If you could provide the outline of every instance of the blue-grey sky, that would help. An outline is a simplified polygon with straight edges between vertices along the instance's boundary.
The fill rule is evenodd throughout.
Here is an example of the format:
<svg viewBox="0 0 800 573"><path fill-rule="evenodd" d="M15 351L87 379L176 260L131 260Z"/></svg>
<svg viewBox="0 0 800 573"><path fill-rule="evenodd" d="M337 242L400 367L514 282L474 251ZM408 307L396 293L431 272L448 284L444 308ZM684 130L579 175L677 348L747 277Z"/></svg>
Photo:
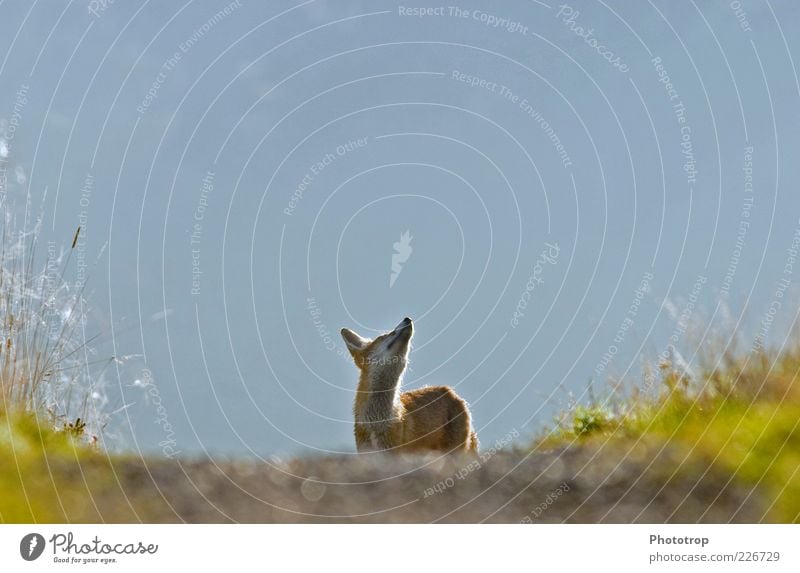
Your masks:
<svg viewBox="0 0 800 573"><path fill-rule="evenodd" d="M337 333L344 325L368 336L391 327L407 314L417 321L406 388L449 383L470 403L481 440L487 445L514 429L528 437L573 400L585 401L589 379L598 398L605 396L608 376L639 375L641 355L679 357L693 367L704 334L724 334L747 309L740 335L779 346L796 313L794 250L800 238L800 126L798 73L800 5L789 0L726 2L459 2L457 7L426 2L109 2L32 2L12 0L0 4L0 158L7 182L2 190L10 204L44 203L45 237L68 245L77 224L82 224L80 259L66 274L71 281L86 279L91 309L87 332L100 332L97 354L129 357L106 372L111 409L130 404L117 418L134 429L120 445L158 453L165 444L186 453L269 455L353 451L352 404L357 374ZM709 333L691 324L711 320Z"/></svg>

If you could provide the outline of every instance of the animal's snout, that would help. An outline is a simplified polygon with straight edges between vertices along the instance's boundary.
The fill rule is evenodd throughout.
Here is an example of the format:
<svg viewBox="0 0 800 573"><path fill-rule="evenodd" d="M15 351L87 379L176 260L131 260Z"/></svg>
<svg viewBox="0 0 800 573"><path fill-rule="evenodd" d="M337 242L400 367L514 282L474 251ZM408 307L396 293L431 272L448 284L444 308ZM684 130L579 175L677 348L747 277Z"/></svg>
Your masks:
<svg viewBox="0 0 800 573"><path fill-rule="evenodd" d="M405 329L412 325L412 321L409 317L405 317L396 327L393 332L398 332Z"/></svg>

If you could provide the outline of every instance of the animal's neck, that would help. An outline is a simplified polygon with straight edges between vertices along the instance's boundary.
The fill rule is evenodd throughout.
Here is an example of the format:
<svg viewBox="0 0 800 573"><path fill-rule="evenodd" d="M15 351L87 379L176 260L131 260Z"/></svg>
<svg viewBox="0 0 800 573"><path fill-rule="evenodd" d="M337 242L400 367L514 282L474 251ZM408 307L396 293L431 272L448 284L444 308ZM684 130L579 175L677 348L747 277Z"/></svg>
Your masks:
<svg viewBox="0 0 800 573"><path fill-rule="evenodd" d="M399 400L397 396L402 374L395 376L374 376L362 371L359 380L354 407L355 420L360 423L389 421L398 417Z"/></svg>

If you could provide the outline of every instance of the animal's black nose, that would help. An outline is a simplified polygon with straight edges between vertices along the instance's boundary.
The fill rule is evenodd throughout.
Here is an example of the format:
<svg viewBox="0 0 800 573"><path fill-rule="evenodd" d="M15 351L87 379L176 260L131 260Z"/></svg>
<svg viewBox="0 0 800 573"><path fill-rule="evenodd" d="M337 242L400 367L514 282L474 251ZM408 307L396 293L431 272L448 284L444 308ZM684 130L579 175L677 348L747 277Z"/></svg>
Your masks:
<svg viewBox="0 0 800 573"><path fill-rule="evenodd" d="M402 324L409 325L412 321L409 317L405 317L402 322Z"/></svg>

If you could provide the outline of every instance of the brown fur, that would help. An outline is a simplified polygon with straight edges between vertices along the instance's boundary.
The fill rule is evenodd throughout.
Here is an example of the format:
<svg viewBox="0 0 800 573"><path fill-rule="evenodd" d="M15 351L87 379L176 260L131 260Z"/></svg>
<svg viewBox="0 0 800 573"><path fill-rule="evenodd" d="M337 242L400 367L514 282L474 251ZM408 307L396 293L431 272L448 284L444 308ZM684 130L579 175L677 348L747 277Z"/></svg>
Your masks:
<svg viewBox="0 0 800 573"><path fill-rule="evenodd" d="M399 398L404 409L403 422L403 448L408 451L431 449L440 449L448 451L468 451L477 452L477 436L472 429L470 412L465 401L457 395L452 388L444 386L422 388L402 393Z"/></svg>
<svg viewBox="0 0 800 573"><path fill-rule="evenodd" d="M471 417L467 404L452 388L444 386L428 387L399 393L399 383L405 369L409 343L413 329L409 319L406 333L401 327L370 341L362 339L350 331L342 332L357 366L361 372L354 405L354 432L358 451L385 450L396 452L417 452L432 451L478 453L478 437L472 428ZM391 349L385 349L385 343L390 335L398 338ZM374 359L379 352L381 360Z"/></svg>

